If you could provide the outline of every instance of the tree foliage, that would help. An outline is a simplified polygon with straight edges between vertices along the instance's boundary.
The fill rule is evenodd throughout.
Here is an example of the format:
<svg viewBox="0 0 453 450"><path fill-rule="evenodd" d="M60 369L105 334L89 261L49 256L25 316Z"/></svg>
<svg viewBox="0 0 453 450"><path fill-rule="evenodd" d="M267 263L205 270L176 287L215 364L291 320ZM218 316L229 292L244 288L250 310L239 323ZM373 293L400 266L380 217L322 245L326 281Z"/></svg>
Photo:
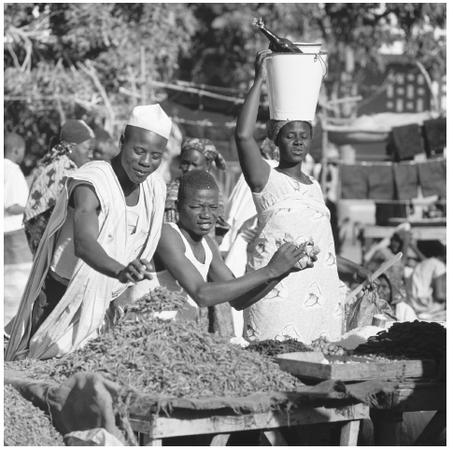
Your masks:
<svg viewBox="0 0 453 450"><path fill-rule="evenodd" d="M154 94L152 80L169 81L174 77L177 70L179 57L191 50L191 37L196 29L196 21L185 5L160 3L146 4L73 4L55 3L51 4L5 4L5 127L18 132L27 137L28 144L39 148L39 152L43 152L51 136L57 132L59 124L67 117L75 117L104 122L112 132L138 98L121 94L120 87L136 93L140 101L151 101Z"/></svg>
<svg viewBox="0 0 453 450"><path fill-rule="evenodd" d="M329 70L326 82L328 96L355 93L367 96L362 82L368 73L383 73L385 68L379 50L382 45L401 40L405 41L405 55L421 63L433 78L438 79L445 74L446 49L445 36L437 32L446 27L446 3L258 3L254 4L218 3L173 4L167 3L38 3L34 4L10 3L4 6L5 30L5 127L26 136L28 143L37 153L44 152L50 137L67 117L80 117L100 121L113 131L134 104L158 99L162 92L153 85L154 81L167 82L179 78L200 83L228 88L235 91L245 91L252 77L253 61L257 50L267 47L267 40L251 26L252 17L261 17L272 30L297 42L321 41L328 52Z"/></svg>

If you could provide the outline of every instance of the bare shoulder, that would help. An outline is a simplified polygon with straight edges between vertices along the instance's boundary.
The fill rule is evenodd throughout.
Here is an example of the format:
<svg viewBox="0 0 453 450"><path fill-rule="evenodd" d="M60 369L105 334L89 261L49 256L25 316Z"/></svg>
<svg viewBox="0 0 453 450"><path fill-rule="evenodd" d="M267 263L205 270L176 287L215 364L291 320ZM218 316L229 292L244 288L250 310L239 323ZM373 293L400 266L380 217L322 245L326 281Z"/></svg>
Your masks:
<svg viewBox="0 0 453 450"><path fill-rule="evenodd" d="M100 206L100 203L94 188L91 184L87 183L83 183L75 187L71 194L70 205L77 209L83 208L84 209L93 209L97 210Z"/></svg>
<svg viewBox="0 0 453 450"><path fill-rule="evenodd" d="M180 236L178 232L168 223L164 223L162 227L161 236L159 243L159 247L162 249L167 249L182 250L184 253L184 245Z"/></svg>

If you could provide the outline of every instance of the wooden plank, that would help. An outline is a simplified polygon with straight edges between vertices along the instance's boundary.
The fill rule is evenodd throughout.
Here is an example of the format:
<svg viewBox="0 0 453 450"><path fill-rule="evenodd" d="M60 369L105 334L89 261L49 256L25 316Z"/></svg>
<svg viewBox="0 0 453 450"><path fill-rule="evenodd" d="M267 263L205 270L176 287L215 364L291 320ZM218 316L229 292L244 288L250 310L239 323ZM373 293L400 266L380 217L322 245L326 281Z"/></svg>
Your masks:
<svg viewBox="0 0 453 450"><path fill-rule="evenodd" d="M131 426L136 431L148 429L148 434L154 439L160 439L168 437L185 436L204 434L224 434L238 431L257 430L269 430L284 427L363 419L369 417L369 408L361 403L356 405L350 405L339 408L312 407L302 408L289 412L283 411L271 411L263 413L235 415L215 415L207 417L197 417L195 412L181 414L176 417L158 417L150 421L130 419Z"/></svg>
<svg viewBox="0 0 453 450"><path fill-rule="evenodd" d="M423 446L436 445L440 435L446 428L446 411L438 411L431 420L417 439L414 445Z"/></svg>
<svg viewBox="0 0 453 450"><path fill-rule="evenodd" d="M304 352L297 352L279 355L275 358L281 369L299 377L323 380L332 379L347 381L380 380L392 380L408 378L427 378L435 375L437 368L435 361L409 360L382 361L359 357L329 357L330 363L323 363L307 361Z"/></svg>
<svg viewBox="0 0 453 450"><path fill-rule="evenodd" d="M288 444L286 440L283 436L281 432L278 430L268 430L263 432L263 434L271 446L287 446Z"/></svg>
<svg viewBox="0 0 453 450"><path fill-rule="evenodd" d="M353 420L355 421L350 421L343 425L341 429L340 442L340 446L357 446L358 437L360 426L360 420Z"/></svg>
<svg viewBox="0 0 453 450"><path fill-rule="evenodd" d="M415 226L410 229L415 240L444 240L446 237L446 227L440 226L423 226L417 227ZM378 238L382 239L383 238L389 237L395 232L395 227L375 226L364 226L363 229L363 237L366 239Z"/></svg>
<svg viewBox="0 0 453 450"><path fill-rule="evenodd" d="M231 434L227 433L223 434L219 434L215 435L211 441L210 446L226 446Z"/></svg>

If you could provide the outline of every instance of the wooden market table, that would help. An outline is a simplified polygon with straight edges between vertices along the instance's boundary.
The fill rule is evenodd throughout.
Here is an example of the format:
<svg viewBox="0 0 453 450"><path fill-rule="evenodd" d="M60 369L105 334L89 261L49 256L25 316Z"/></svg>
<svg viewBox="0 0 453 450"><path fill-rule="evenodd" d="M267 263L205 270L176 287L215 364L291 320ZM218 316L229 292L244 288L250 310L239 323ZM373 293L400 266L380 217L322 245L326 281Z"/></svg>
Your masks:
<svg viewBox="0 0 453 450"><path fill-rule="evenodd" d="M171 417L161 416L152 416L130 419L131 427L139 436L140 445L151 446L160 446L165 438L200 435L214 435L210 445L225 446L232 433L256 430L262 431L271 445L288 445L280 432L281 429L317 424L342 423L340 441L341 446L356 445L359 431L360 420L369 418L369 409L365 404L344 405L337 405L316 407L312 406L298 407L289 411L270 411L258 413L241 414L200 411L173 412Z"/></svg>

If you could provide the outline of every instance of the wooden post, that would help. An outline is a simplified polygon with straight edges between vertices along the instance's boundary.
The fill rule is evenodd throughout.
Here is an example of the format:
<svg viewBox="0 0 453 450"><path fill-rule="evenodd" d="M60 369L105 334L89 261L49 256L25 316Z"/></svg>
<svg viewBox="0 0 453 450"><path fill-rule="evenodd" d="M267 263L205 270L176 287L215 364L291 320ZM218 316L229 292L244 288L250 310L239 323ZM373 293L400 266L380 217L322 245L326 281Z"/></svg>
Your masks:
<svg viewBox="0 0 453 450"><path fill-rule="evenodd" d="M288 444L286 440L283 436L280 430L276 429L277 430L268 430L263 432L263 434L271 446L287 446Z"/></svg>
<svg viewBox="0 0 453 450"><path fill-rule="evenodd" d="M215 435L211 441L210 446L226 446L228 441L230 437L230 434L228 433L224 433L226 434L219 434Z"/></svg>
<svg viewBox="0 0 453 450"><path fill-rule="evenodd" d="M360 426L360 420L354 420L348 422L342 426L341 430L340 441L340 446L357 446L358 437Z"/></svg>
<svg viewBox="0 0 453 450"><path fill-rule="evenodd" d="M146 66L145 53L145 49L143 45L141 45L140 48L140 86L141 100L142 104L146 104L147 102L146 76Z"/></svg>
<svg viewBox="0 0 453 450"><path fill-rule="evenodd" d="M327 165L327 153L328 139L327 124L325 119L321 114L320 118L320 122L322 131L321 150L321 186L324 196L326 196Z"/></svg>

